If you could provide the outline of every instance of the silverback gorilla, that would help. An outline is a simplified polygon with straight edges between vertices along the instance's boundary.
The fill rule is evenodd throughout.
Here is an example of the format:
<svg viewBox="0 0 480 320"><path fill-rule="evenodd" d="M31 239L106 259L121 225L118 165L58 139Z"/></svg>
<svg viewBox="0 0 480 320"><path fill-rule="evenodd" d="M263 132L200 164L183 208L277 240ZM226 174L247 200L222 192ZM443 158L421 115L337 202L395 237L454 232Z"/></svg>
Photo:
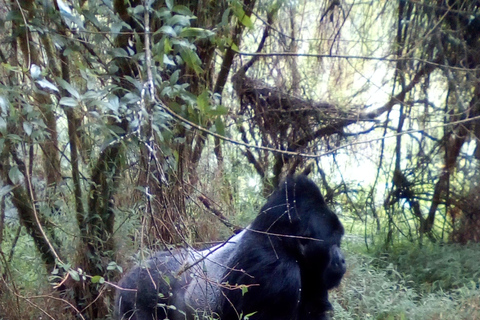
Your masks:
<svg viewBox="0 0 480 320"><path fill-rule="evenodd" d="M327 320L332 307L328 299L328 291L339 284L346 270L345 259L339 247L344 230L336 214L328 208L317 186L305 176L295 177L288 177L268 200L250 226L224 243L203 251L196 251L192 249L181 249L157 253L142 266L135 267L120 280L115 305L115 319L149 320L156 319L207 319L236 320L240 319L261 320Z"/></svg>

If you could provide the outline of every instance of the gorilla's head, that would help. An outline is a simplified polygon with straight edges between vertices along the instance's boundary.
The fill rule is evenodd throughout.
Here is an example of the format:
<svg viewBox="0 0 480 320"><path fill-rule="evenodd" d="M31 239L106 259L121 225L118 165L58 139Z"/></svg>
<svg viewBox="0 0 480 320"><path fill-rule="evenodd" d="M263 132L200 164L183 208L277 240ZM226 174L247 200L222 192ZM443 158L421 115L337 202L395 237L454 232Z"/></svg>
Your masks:
<svg viewBox="0 0 480 320"><path fill-rule="evenodd" d="M252 224L251 229L275 235L279 235L284 246L292 255L296 256L304 269L317 275L321 274L327 288L330 289L338 285L346 270L346 266L343 254L340 249L341 239L344 234L344 229L337 215L329 209L318 187L304 175L289 177L282 182L279 189L271 196L262 208L260 213Z"/></svg>

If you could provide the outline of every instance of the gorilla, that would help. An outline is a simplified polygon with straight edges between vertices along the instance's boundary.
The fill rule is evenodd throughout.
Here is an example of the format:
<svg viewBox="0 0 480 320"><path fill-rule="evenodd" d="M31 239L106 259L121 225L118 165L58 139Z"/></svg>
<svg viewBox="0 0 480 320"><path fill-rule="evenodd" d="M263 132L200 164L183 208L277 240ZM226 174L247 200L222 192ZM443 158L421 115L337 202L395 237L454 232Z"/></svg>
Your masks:
<svg viewBox="0 0 480 320"><path fill-rule="evenodd" d="M346 270L346 265L340 245L344 229L336 214L328 208L317 186L304 175L287 177L278 190L272 194L250 226L223 243L203 251L191 249L178 249L159 252L140 266L135 267L120 280L115 301L115 319L147 320L162 319L207 319L236 320L240 319L261 320L329 320L332 307L328 299L328 291L339 284Z"/></svg>

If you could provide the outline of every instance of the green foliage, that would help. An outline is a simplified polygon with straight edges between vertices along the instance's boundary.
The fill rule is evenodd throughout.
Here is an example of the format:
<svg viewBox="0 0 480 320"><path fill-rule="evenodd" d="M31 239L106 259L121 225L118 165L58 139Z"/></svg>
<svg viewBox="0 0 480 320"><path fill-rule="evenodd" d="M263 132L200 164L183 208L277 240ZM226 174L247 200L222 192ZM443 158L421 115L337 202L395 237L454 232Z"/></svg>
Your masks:
<svg viewBox="0 0 480 320"><path fill-rule="evenodd" d="M35 248L32 238L24 232L24 227L15 243L14 252L11 262L8 267L9 269L10 276L11 274L16 286L23 288L27 291L38 292L38 288L48 288L47 275L44 266L38 263L39 259L40 259L39 254ZM18 228L18 223L9 222L4 231L5 236L2 243L3 253L6 254L6 249L10 249L15 240L15 235ZM4 266L2 264L0 269L4 270Z"/></svg>
<svg viewBox="0 0 480 320"><path fill-rule="evenodd" d="M240 319L247 320L249 320L251 316L255 315L257 312L253 312L249 314L242 316L244 315L240 315Z"/></svg>
<svg viewBox="0 0 480 320"><path fill-rule="evenodd" d="M91 278L91 282L94 283L102 284L106 281L105 280L102 276L96 275L98 276L94 276Z"/></svg>
<svg viewBox="0 0 480 320"><path fill-rule="evenodd" d="M234 14L243 25L249 28L253 28L253 23L249 16L247 16L243 8L243 3L237 0L233 0L235 1L232 1L232 9Z"/></svg>
<svg viewBox="0 0 480 320"><path fill-rule="evenodd" d="M67 272L76 282L87 279L99 287L111 275L123 273L124 257L144 244L149 231L142 223L155 217L164 224L164 208L181 208L166 217L174 217L194 230L197 221L213 230L218 227L204 216L195 199L197 191L209 193L236 226L247 226L263 202L262 181L237 145L222 145L223 168L214 156L212 139L167 112L165 106L192 123L219 134L242 140L233 130L241 122L248 130L251 144L262 144L257 135L265 129L249 125L249 115L235 113L238 106L227 96L212 92L227 47L236 51L255 52L268 11L274 18L271 33L263 52L326 53L340 56L346 47L349 55L391 57L390 46L398 50L399 43L390 43L391 21L397 21L397 4L385 2L384 8L359 3L351 7L348 15L335 15L346 9L326 2L257 1L256 20L248 16L246 1L230 0L219 5L215 0L197 11L193 1L190 8L173 0L150 2L131 7L128 1L125 20L116 13L112 1L89 1L76 3L68 18L49 4L33 2L34 9L15 10L15 0L5 7L0 18L1 41L0 96L0 151L5 172L0 188L0 197L5 197L6 215L1 246L3 254L12 256L9 275L21 294L51 289L31 234L20 228L9 194L15 188L27 187L39 215L54 226L52 244L65 262L50 275L51 282L60 282ZM469 104L432 97L445 89L441 72L452 72L459 85L450 85L448 97L468 99L477 86L466 84L465 65L441 69L432 78L420 72L429 56L441 52L429 29L424 22L433 23L446 38L456 37L445 52L455 54L454 42L463 43L461 25L454 36L444 24L458 19L443 19L428 15L428 7L411 2L412 17L407 41L412 41L411 69L384 71L387 76L370 73L388 68L384 61L368 64L369 59L337 59L332 63L326 58L263 57L248 71L252 79L276 84L279 91L291 89L309 99L336 103L326 115L355 122L367 106L378 107L393 97L375 97L376 92L397 92L388 88L392 74L404 74L407 83L416 78L425 87L407 94L403 106L410 111L402 115L396 107L389 110L386 123L380 118L367 122L379 124L375 140L383 136L382 147L371 144L366 158L352 165L351 158L365 151L354 146L343 154L332 149L366 128L362 125L338 128L341 140L327 134L323 140L312 141L318 154L333 151L338 162L343 163L366 175L354 175L335 164L331 173L334 196L348 233L366 234L378 243L380 233L393 230L390 251L375 250L374 257L349 253L349 275L341 289L334 294L338 319L467 319L480 318L472 306L479 306L480 254L479 246L415 246L397 242L398 238L419 239L418 216L413 217L403 189L393 192L391 175L394 161L388 158L396 148L385 135L407 129L423 131L403 136L398 148L403 171L424 215L429 210L437 179L444 171L444 141L456 139L455 126L447 136L442 126L450 114L444 114L445 106L452 106L452 114L463 116L463 111L454 109ZM81 204L88 208L95 162L107 148L119 142L125 152L104 176L108 183L120 171L120 187L111 183L103 189L115 220L115 230L88 237L79 236L78 216L85 212L76 212L70 146L78 141ZM461 151L456 174L449 180L450 196L469 194L467 183L472 176L473 142ZM60 182L49 185L45 182L46 170L39 164L45 156L45 144L57 130L59 143L54 146L61 159ZM83 241L100 243L95 252L74 266L75 255L83 249L77 245ZM257 159L268 179L274 155L262 152ZM102 212L89 212L87 229L94 230ZM448 229L448 219L436 215L433 231ZM466 2L447 14L471 13L474 5ZM204 241L222 239L232 232L225 228ZM181 237L189 243L201 237L189 229ZM102 271L89 272L79 268L93 261ZM68 136L67 125L77 121L74 138ZM396 117L407 120L404 129L395 127ZM144 33L146 14L150 14L150 34ZM45 115L51 113L56 128L48 127ZM151 79L155 90L155 98L146 94ZM37 73L27 69L33 62L43 68ZM235 34L235 29L245 26L248 34ZM330 125L320 113L317 119L321 125ZM377 172L376 186L366 178ZM376 167L366 169L364 161L368 158ZM113 247L122 258L113 262ZM368 82L357 81L362 74L368 74ZM449 213L442 203L437 212ZM149 242L153 246L159 241L153 235ZM336 38L351 44L338 46ZM370 80L376 86L374 92L368 89ZM102 250L109 241L117 245ZM330 16L316 22L323 12ZM28 35L28 43L22 43L23 34ZM444 60L454 62L458 57L451 56ZM145 48L148 34L151 48ZM418 46L418 38L428 44ZM388 209L386 198L394 202ZM143 251L136 260L144 261ZM387 79L377 87L380 77ZM475 58L476 48L469 48ZM432 53L420 52L429 47ZM438 61L427 66L440 66Z"/></svg>
<svg viewBox="0 0 480 320"><path fill-rule="evenodd" d="M121 273L123 273L123 268L116 263L115 261L110 261L112 262L109 262L107 266L107 270L117 270Z"/></svg>
<svg viewBox="0 0 480 320"><path fill-rule="evenodd" d="M460 288L466 286L480 286L480 270L478 261L480 261L480 244L471 244L462 246L454 244L441 246L439 245L429 244L422 247L409 244L402 244L394 247L391 250L375 252L380 259L376 260L379 267L384 267L393 264L396 270L403 275L415 287L426 292L433 292L439 290L451 290Z"/></svg>
<svg viewBox="0 0 480 320"><path fill-rule="evenodd" d="M332 292L331 299L334 307L336 320L366 319L391 320L416 319L420 320L429 319L474 319L480 317L480 312L476 306L479 302L480 292L477 286L472 283L457 286L457 288L450 290L424 290L428 284L423 282L422 277L417 277L413 274L400 272L398 267L387 258L383 259L380 268L378 258L348 251L346 257L348 268L347 275L339 289ZM455 246L443 252L447 255L444 259L448 260L448 253L452 251L463 251L460 255L466 260L467 264L474 263L478 264L477 255L469 256L470 249L464 249ZM410 272L416 273L422 269L422 265L412 265ZM429 256L423 258L428 261ZM439 264L438 269L444 267ZM385 265L389 260L390 264ZM419 282L415 283L414 278Z"/></svg>

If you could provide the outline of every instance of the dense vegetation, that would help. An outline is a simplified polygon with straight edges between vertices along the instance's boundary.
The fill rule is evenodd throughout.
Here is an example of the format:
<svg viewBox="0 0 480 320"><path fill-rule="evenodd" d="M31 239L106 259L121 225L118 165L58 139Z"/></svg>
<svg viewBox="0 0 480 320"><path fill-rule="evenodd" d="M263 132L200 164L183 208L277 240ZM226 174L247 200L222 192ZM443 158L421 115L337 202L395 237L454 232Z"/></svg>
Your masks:
<svg viewBox="0 0 480 320"><path fill-rule="evenodd" d="M125 268L147 257L150 251L169 246L201 247L222 240L250 222L260 206L285 175L306 172L321 185L327 201L337 211L346 228L349 271L345 283L335 292L336 319L479 319L480 163L480 4L469 0L326 1L250 0L130 0L0 0L0 319L106 319L110 316L113 287Z"/></svg>

